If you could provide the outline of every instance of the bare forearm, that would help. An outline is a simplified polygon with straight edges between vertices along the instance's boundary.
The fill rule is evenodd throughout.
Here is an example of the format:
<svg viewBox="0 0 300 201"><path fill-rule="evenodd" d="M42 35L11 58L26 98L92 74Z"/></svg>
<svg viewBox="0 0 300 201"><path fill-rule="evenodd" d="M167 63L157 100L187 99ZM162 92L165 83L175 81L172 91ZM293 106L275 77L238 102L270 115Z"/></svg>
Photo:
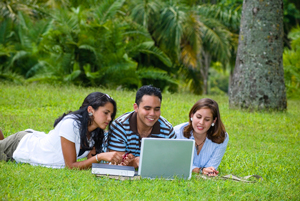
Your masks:
<svg viewBox="0 0 300 201"><path fill-rule="evenodd" d="M93 156L86 160L80 161L78 161L71 163L66 164L66 168L71 169L77 169L81 170L83 169L87 169L91 168L92 164L93 163L97 163L96 156ZM98 154L98 159L100 162L99 156Z"/></svg>

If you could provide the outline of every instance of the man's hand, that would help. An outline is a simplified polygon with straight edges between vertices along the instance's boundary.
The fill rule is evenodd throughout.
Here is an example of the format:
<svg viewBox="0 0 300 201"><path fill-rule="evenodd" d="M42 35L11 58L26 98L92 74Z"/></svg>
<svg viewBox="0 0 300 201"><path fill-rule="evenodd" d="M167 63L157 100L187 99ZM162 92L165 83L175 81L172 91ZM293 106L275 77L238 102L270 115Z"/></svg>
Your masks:
<svg viewBox="0 0 300 201"><path fill-rule="evenodd" d="M131 154L127 154L129 155L124 156L126 155L122 155L125 157L123 157L123 161L119 164L121 165L126 166L134 166L132 167L137 168L139 165L139 158L141 157L136 157Z"/></svg>

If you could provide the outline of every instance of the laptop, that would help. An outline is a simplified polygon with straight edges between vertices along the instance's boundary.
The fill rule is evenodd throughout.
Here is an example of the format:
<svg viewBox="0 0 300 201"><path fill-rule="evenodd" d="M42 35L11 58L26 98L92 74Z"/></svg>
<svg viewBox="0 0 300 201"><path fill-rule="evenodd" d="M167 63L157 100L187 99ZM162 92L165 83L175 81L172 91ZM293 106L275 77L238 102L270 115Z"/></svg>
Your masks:
<svg viewBox="0 0 300 201"><path fill-rule="evenodd" d="M195 141L190 139L173 139L151 138L142 138L140 158L139 165L138 174L143 178L148 178L153 179L157 178L172 179L177 178L190 179L192 174L192 164L193 162Z"/></svg>

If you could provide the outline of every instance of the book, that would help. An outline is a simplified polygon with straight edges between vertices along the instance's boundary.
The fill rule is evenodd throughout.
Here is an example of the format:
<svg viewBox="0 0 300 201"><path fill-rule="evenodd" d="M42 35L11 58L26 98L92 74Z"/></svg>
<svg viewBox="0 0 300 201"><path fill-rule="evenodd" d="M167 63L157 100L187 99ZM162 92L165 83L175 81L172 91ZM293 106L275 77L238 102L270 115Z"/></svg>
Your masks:
<svg viewBox="0 0 300 201"><path fill-rule="evenodd" d="M100 163L93 163L92 166L92 174L105 175L125 176L133 177L135 174L135 168L131 166L126 166L112 165Z"/></svg>

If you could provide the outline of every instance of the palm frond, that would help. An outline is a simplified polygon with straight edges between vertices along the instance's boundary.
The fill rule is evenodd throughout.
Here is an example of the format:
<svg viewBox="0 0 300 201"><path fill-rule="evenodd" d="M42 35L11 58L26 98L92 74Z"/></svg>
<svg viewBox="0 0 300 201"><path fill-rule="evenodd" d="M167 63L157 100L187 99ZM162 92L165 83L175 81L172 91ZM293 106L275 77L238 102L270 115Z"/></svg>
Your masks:
<svg viewBox="0 0 300 201"><path fill-rule="evenodd" d="M141 67L136 73L141 81L142 79L142 84L145 85L151 84L156 87L160 88L162 91L166 88L169 88L169 91L173 92L177 91L178 85L176 81L165 71L151 66L152 67Z"/></svg>
<svg viewBox="0 0 300 201"><path fill-rule="evenodd" d="M93 52L95 57L96 57L96 61L97 59L97 54L98 56L96 49L90 45L86 44L83 44L79 46L79 49L89 50L89 51Z"/></svg>
<svg viewBox="0 0 300 201"><path fill-rule="evenodd" d="M165 7L161 12L159 21L154 25L154 31L153 35L156 41L158 41L160 47L161 45L172 54L175 54L175 59L179 60L180 50L180 46L184 33L184 26L186 23L187 17L187 13L186 8L184 5L178 6L178 5L174 3Z"/></svg>
<svg viewBox="0 0 300 201"><path fill-rule="evenodd" d="M42 70L40 69L45 69L47 67L47 63L43 61L40 61L37 63L32 67L28 70L25 76L27 78L34 76L36 73L39 73L37 72Z"/></svg>
<svg viewBox="0 0 300 201"><path fill-rule="evenodd" d="M125 1L126 0L103 0L100 5L96 8L96 12L95 13L97 17L96 20L100 25L104 24L107 20L111 19L119 12Z"/></svg>
<svg viewBox="0 0 300 201"><path fill-rule="evenodd" d="M21 76L18 74L14 73L10 71L6 71L8 72L0 72L0 80L4 81L8 81L13 82L19 84L23 84L25 81L25 79Z"/></svg>
<svg viewBox="0 0 300 201"><path fill-rule="evenodd" d="M181 51L181 60L184 66L195 68L199 65L197 64L198 60L198 56L191 46L188 44L186 45L184 45Z"/></svg>
<svg viewBox="0 0 300 201"><path fill-rule="evenodd" d="M228 62L231 55L230 46L229 42L232 35L231 34L222 24L215 20L209 19L203 19L203 26L202 27L204 35L203 36L203 42L205 46L205 51L218 58L218 60L224 63Z"/></svg>
<svg viewBox="0 0 300 201"><path fill-rule="evenodd" d="M64 76L63 80L66 82L71 82L77 78L81 73L81 71L80 70L77 70L73 71L73 72L69 74Z"/></svg>
<svg viewBox="0 0 300 201"><path fill-rule="evenodd" d="M14 62L28 55L29 53L25 51L21 50L22 51L18 51L13 57L11 61L10 65L13 65Z"/></svg>
<svg viewBox="0 0 300 201"><path fill-rule="evenodd" d="M238 32L239 30L241 15L241 7L239 6L235 8L231 7L227 7L222 4L216 4L214 5L203 5L197 6L197 9L199 13L199 15L204 16L215 19L219 21L224 25L231 30L235 32Z"/></svg>
<svg viewBox="0 0 300 201"><path fill-rule="evenodd" d="M147 41L149 42L144 42L138 45L135 49L139 52L147 54L151 54L155 56L167 66L170 67L172 66L172 63L170 59L165 53L155 46L153 41Z"/></svg>
<svg viewBox="0 0 300 201"><path fill-rule="evenodd" d="M133 19L134 21L138 23L144 27L148 29L152 29L148 26L151 26L155 21L162 7L162 3L160 1L154 0L150 1L146 0L135 0L131 2L129 10L131 11L130 15Z"/></svg>

